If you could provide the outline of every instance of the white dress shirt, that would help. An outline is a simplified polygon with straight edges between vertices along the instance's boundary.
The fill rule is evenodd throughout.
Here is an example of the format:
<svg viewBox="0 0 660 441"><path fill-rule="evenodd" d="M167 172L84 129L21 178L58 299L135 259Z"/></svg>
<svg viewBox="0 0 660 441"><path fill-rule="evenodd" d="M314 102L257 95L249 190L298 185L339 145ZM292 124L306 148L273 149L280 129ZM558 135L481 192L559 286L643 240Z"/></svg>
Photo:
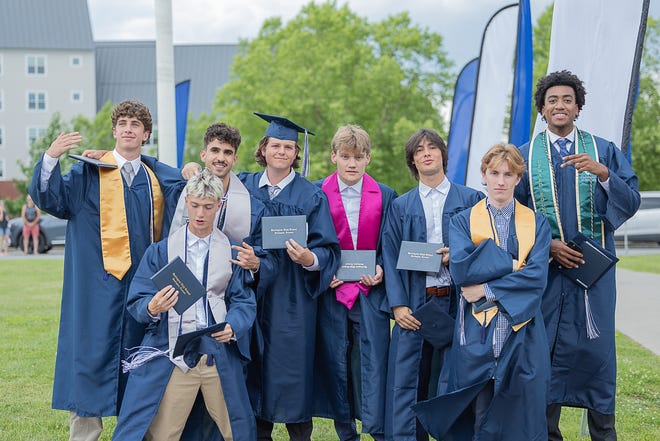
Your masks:
<svg viewBox="0 0 660 441"><path fill-rule="evenodd" d="M445 203L451 184L449 180L445 178L437 187L433 188L426 185L420 181L418 188L423 207L426 220L427 241L430 243L443 243L442 228L442 221ZM447 266L441 265L439 273L427 273L426 282L426 287L437 286L450 286L451 280ZM443 245L448 247L448 244Z"/></svg>
<svg viewBox="0 0 660 441"><path fill-rule="evenodd" d="M211 234L203 238L197 236L189 230L187 232L187 248L186 265L201 283L203 283L204 275L204 268L210 244ZM196 316L196 326L198 330L208 327L208 310L205 297L197 300L195 304Z"/></svg>
<svg viewBox="0 0 660 441"><path fill-rule="evenodd" d="M363 178L362 178L355 184L351 186L347 185L337 176L339 189L350 230L354 249L357 249L358 228Z"/></svg>

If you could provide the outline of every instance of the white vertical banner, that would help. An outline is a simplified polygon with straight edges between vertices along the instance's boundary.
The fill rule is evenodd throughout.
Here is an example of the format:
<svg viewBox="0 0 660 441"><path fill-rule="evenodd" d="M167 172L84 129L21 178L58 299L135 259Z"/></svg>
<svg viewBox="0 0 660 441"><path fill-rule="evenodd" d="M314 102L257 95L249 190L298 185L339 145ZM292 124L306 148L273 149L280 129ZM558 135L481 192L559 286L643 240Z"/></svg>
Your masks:
<svg viewBox="0 0 660 441"><path fill-rule="evenodd" d="M627 0L623 1L601 0L555 0L548 68L548 73L567 69L583 80L587 92L585 105L580 112L576 125L582 129L614 142L621 148L627 148L634 95L637 87L639 67L649 0ZM546 123L537 114L534 135L545 129Z"/></svg>
<svg viewBox="0 0 660 441"><path fill-rule="evenodd" d="M514 4L500 9L490 20L484 32L483 36L479 62L473 120L470 138L468 163L465 184L475 189L483 190L480 168L481 159L490 147L499 142L507 142L509 134L507 120L511 112L512 92L514 72L518 23L518 5Z"/></svg>

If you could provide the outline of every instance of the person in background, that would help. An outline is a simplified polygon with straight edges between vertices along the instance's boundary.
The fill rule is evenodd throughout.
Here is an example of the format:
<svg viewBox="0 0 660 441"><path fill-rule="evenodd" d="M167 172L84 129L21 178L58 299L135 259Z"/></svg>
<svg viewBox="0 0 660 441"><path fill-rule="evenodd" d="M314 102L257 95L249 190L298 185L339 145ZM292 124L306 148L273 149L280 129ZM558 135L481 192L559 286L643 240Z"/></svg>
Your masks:
<svg viewBox="0 0 660 441"><path fill-rule="evenodd" d="M429 436L414 415L411 406L435 393L438 376L447 350L442 348L436 349L416 331L420 328L420 323L412 313L428 302L435 302L439 310L451 315L455 314L456 306L452 304L454 289L448 268L449 260L449 220L457 213L473 205L484 196L481 192L449 181L445 174L448 160L446 144L437 132L424 128L414 133L405 144L406 163L412 175L419 180L419 185L393 201L389 210L383 230L383 257L387 297L396 322L392 332L389 356L385 422L385 439L398 441L427 440ZM430 273L397 269L397 262L402 241L437 243L445 244L437 252L443 254L442 263L438 271Z"/></svg>
<svg viewBox="0 0 660 441"><path fill-rule="evenodd" d="M7 255L10 242L8 222L9 218L6 210L5 201L0 198L0 254Z"/></svg>
<svg viewBox="0 0 660 441"><path fill-rule="evenodd" d="M22 233L23 241L23 249L25 254L28 254L29 250L29 240L32 239L33 247L33 253L38 253L39 233L40 231L39 226L39 222L41 215L41 210L35 204L31 196L28 194L26 198L26 204L23 205L21 211L21 217L23 221Z"/></svg>
<svg viewBox="0 0 660 441"><path fill-rule="evenodd" d="M369 433L376 440L383 440L387 362L390 331L389 311L383 278L380 234L390 203L397 195L391 188L374 180L365 170L371 159L371 143L368 133L361 127L354 125L344 125L337 130L331 142L331 160L337 167L337 171L318 183L327 196L334 225L342 250L377 250L375 275L362 275L359 281L343 281L334 277L328 290L319 297L319 314L317 320L317 340L315 364L314 403L314 415L332 419L340 441L358 441L361 437L356 431L355 417L362 421L362 433Z"/></svg>
<svg viewBox="0 0 660 441"><path fill-rule="evenodd" d="M562 274L561 267L574 268L583 262L582 253L569 247L567 243L581 233L615 254L614 231L636 212L640 204L637 179L630 164L616 145L576 127L575 122L585 103L586 92L582 81L569 71L552 72L538 81L534 98L538 112L547 123L547 128L519 149L527 164L527 169L516 189L516 198L548 218L552 231L552 239L549 256L551 260L542 307L551 358L551 377L548 398L548 439L554 441L563 439L559 427L561 405L588 408L588 424L592 440L616 440L615 403L616 381L615 321L616 287L614 266L589 289L584 289Z"/></svg>

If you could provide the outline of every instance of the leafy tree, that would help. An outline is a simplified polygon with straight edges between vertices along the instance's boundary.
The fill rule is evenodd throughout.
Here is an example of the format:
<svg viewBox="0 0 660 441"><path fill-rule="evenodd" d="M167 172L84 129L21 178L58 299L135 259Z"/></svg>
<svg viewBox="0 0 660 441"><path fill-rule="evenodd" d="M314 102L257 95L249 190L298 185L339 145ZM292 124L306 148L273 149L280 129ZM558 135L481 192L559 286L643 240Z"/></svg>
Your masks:
<svg viewBox="0 0 660 441"><path fill-rule="evenodd" d="M440 35L413 25L407 13L397 14L377 23L370 23L350 10L346 5L340 7L332 1L323 3L309 3L285 26L278 17L266 20L255 40L241 42L241 48L232 65L232 80L220 90L214 104L212 119L220 119L240 128L244 140L237 168L257 171L252 154L266 127L264 122L251 113L255 111L285 116L314 132L316 136L310 138L311 164L310 179L320 178L334 170L329 158L331 139L338 126L349 123L360 124L370 133L373 146L370 174L402 192L415 184L406 171L403 145L412 132L423 126L428 126L444 133L443 121L438 110L441 103L448 98L454 79Z"/></svg>
<svg viewBox="0 0 660 441"><path fill-rule="evenodd" d="M657 71L660 66L660 21L649 17L645 39L645 43L641 68L639 93L634 112L632 130L632 156L634 169L638 176L640 190L660 190L660 78Z"/></svg>
<svg viewBox="0 0 660 441"><path fill-rule="evenodd" d="M554 4L550 4L539 16L537 22L533 29L533 87L534 89L538 80L547 74L550 46L552 21ZM531 130L532 134L536 120L535 116L539 117L532 95L532 107Z"/></svg>
<svg viewBox="0 0 660 441"><path fill-rule="evenodd" d="M63 122L60 112L55 112L52 116L48 127L43 135L31 144L29 151L29 162L25 162L20 160L18 162L19 167L24 176L26 176L26 180L22 180L14 179L14 183L20 194L27 195L27 189L32 177L35 164L41 159L41 157L53 141L61 132L65 132L70 130L69 126L64 120ZM62 158L61 164L62 172L68 171L73 161L68 158Z"/></svg>
<svg viewBox="0 0 660 441"><path fill-rule="evenodd" d="M91 121L80 115L73 118L71 123L74 131L79 131L84 140L80 143L80 153L86 149L96 149L105 150L112 149L115 144L115 140L112 134L111 116L113 107L112 103L108 100Z"/></svg>

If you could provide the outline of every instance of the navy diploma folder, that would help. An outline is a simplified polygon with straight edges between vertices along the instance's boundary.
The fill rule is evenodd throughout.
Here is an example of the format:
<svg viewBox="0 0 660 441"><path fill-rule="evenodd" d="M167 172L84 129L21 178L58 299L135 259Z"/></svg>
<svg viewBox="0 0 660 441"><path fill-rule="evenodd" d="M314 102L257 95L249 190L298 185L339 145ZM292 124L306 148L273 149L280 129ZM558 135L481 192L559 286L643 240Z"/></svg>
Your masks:
<svg viewBox="0 0 660 441"><path fill-rule="evenodd" d="M118 166L114 164L106 163L96 159L75 154L69 154L68 156L73 159L79 160L79 161L83 162L100 167L107 168L114 168L114 169L118 168Z"/></svg>
<svg viewBox="0 0 660 441"><path fill-rule="evenodd" d="M151 279L159 290L166 286L171 285L179 291L178 300L173 307L178 314L182 314L198 300L203 297L206 291L204 287L186 265L181 258L177 256L170 262L151 277Z"/></svg>
<svg viewBox="0 0 660 441"><path fill-rule="evenodd" d="M430 272L439 272L442 260L442 254L438 254L436 251L444 246L443 244L406 241L402 241L396 267L396 269Z"/></svg>
<svg viewBox="0 0 660 441"><path fill-rule="evenodd" d="M578 285L585 289L589 289L607 271L618 262L618 258L612 253L582 234L579 234L568 243L568 246L578 251L582 252L585 263L580 265L576 268L566 268L558 266L560 272Z"/></svg>
<svg viewBox="0 0 660 441"><path fill-rule="evenodd" d="M341 250L341 261L336 273L337 279L344 281L359 281L362 275L375 275L375 270L376 250Z"/></svg>
<svg viewBox="0 0 660 441"><path fill-rule="evenodd" d="M307 231L306 216L302 215L294 216L266 216L262 217L262 249L282 249L286 248L285 241L292 239L302 247L307 247Z"/></svg>

